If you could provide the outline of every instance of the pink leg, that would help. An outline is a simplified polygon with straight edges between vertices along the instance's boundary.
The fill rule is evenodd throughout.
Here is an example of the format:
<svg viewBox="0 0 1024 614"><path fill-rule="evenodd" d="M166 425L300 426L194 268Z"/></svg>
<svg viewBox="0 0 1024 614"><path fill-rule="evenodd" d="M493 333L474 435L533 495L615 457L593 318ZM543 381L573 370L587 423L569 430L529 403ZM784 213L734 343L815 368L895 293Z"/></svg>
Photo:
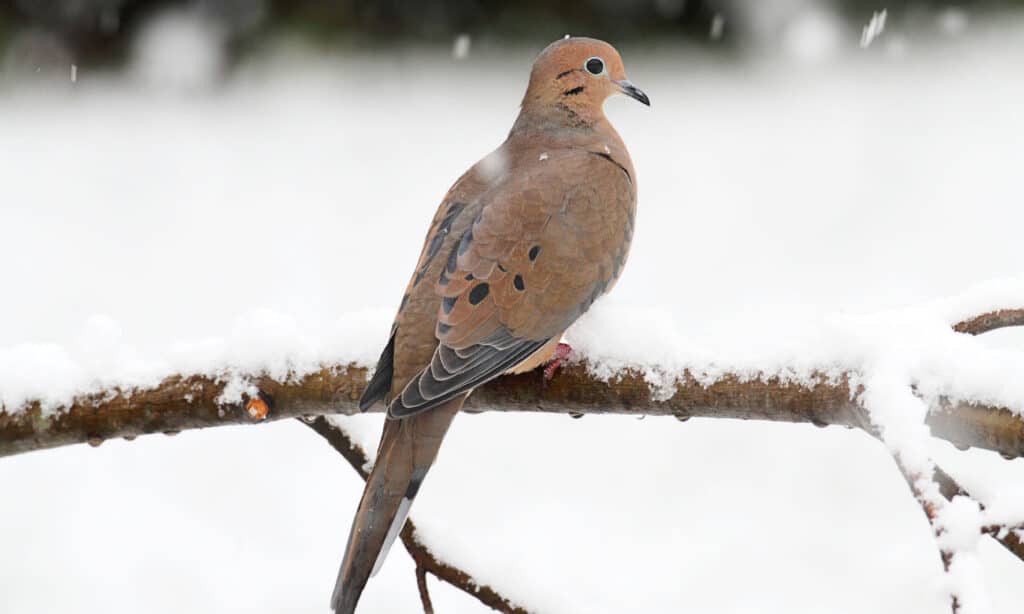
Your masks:
<svg viewBox="0 0 1024 614"><path fill-rule="evenodd" d="M550 381L559 367L564 364L573 351L572 347L568 344L560 342L556 348L551 359L544 369L544 377L545 381Z"/></svg>

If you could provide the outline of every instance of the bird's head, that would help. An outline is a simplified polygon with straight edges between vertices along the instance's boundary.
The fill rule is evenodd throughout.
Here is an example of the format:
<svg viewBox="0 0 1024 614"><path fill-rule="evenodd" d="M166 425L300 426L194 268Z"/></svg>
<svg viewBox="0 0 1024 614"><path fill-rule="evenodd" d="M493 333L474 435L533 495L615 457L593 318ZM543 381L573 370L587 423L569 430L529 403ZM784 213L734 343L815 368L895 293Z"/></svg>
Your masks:
<svg viewBox="0 0 1024 614"><path fill-rule="evenodd" d="M579 37L570 37L554 42L543 50L534 63L528 88L523 101L524 110L541 111L552 109L568 110L586 120L603 116L602 105L611 95L624 94L650 107L648 96L629 81L626 75L622 60L616 49L606 42L595 39Z"/></svg>

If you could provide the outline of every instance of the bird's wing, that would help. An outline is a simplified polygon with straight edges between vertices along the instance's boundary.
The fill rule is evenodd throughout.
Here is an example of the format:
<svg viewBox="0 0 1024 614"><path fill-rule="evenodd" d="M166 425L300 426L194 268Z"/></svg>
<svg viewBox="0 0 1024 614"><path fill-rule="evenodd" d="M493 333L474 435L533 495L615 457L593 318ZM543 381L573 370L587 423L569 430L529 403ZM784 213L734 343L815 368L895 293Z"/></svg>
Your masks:
<svg viewBox="0 0 1024 614"><path fill-rule="evenodd" d="M432 408L506 372L531 356L578 318L619 274L632 231L632 212L636 197L631 184L618 167L584 151L568 150L555 153L518 172L516 176L483 196L484 204L475 219L448 251L435 288L440 299L435 333L439 343L430 361L392 401L388 411L394 417L404 417Z"/></svg>

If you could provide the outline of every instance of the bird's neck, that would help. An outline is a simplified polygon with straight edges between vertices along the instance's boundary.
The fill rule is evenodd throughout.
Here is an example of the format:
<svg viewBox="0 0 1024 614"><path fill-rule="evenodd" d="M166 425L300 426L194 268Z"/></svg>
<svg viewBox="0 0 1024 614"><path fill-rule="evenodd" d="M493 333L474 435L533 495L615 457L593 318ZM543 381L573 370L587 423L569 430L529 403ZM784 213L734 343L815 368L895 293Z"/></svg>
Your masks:
<svg viewBox="0 0 1024 614"><path fill-rule="evenodd" d="M522 105L521 109L509 136L519 133L534 132L544 132L553 133L587 131L601 132L612 129L600 105L584 104L575 104L564 101L552 101L540 98L529 97L529 92Z"/></svg>
<svg viewBox="0 0 1024 614"><path fill-rule="evenodd" d="M619 135L600 108L590 113L581 113L574 109L551 106L538 109L524 105L509 134L509 140L514 141L523 140L556 149L564 147L590 148L594 147L603 148L606 144L613 149L621 149L624 153L625 147Z"/></svg>

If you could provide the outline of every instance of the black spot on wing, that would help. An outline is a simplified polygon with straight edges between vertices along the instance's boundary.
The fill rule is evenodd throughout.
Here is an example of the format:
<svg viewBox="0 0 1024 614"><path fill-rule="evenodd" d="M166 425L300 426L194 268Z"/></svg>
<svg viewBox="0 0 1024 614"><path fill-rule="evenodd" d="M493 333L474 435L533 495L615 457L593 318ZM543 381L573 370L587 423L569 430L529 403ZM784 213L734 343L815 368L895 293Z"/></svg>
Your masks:
<svg viewBox="0 0 1024 614"><path fill-rule="evenodd" d="M518 274L514 277L513 284L517 291L525 291L525 283L523 277Z"/></svg>
<svg viewBox="0 0 1024 614"><path fill-rule="evenodd" d="M444 297L442 300L442 309L445 314L450 314L456 302L458 297Z"/></svg>
<svg viewBox="0 0 1024 614"><path fill-rule="evenodd" d="M437 253L439 251L448 232L449 228L441 228L433 237L428 247L426 254L426 261L429 262Z"/></svg>
<svg viewBox="0 0 1024 614"><path fill-rule="evenodd" d="M468 251L469 247L473 240L473 232L471 228L470 230L466 231L461 238L458 246L457 253L460 256L464 254Z"/></svg>
<svg viewBox="0 0 1024 614"><path fill-rule="evenodd" d="M448 208L444 217L437 225L432 234L430 241L427 246L422 266L417 272L413 282L414 286L419 284L423 279L430 264L434 258L441 249L454 221L457 216L465 207L465 203L453 202Z"/></svg>
<svg viewBox="0 0 1024 614"><path fill-rule="evenodd" d="M471 305L477 305L487 297L489 293L489 284L485 283L480 283L471 289L468 298Z"/></svg>
<svg viewBox="0 0 1024 614"><path fill-rule="evenodd" d="M529 250L528 255L530 261L535 261L539 255L541 251L541 246L535 245Z"/></svg>
<svg viewBox="0 0 1024 614"><path fill-rule="evenodd" d="M450 253L445 267L441 271L439 277L439 284L443 286L448 284L450 275L456 271L458 254L456 249L452 249Z"/></svg>

